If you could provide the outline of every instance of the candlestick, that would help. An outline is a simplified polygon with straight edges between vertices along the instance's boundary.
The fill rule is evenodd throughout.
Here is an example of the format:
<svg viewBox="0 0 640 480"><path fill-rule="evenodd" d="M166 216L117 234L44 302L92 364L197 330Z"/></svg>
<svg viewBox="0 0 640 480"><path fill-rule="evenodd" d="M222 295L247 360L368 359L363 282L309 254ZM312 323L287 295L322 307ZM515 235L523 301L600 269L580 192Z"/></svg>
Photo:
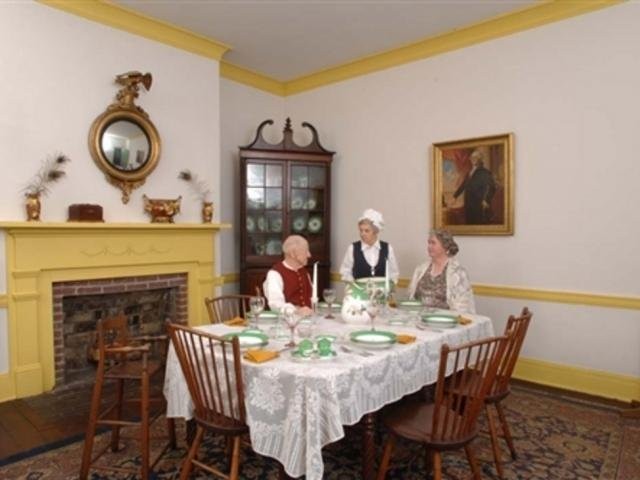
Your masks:
<svg viewBox="0 0 640 480"><path fill-rule="evenodd" d="M389 278L389 264L388 259L385 259L385 284L384 282L385 295L388 296L390 291Z"/></svg>
<svg viewBox="0 0 640 480"><path fill-rule="evenodd" d="M312 297L311 299L312 303L317 302L318 300L317 283L318 281L317 276L317 272L318 262L315 262L313 268L313 274L312 293Z"/></svg>

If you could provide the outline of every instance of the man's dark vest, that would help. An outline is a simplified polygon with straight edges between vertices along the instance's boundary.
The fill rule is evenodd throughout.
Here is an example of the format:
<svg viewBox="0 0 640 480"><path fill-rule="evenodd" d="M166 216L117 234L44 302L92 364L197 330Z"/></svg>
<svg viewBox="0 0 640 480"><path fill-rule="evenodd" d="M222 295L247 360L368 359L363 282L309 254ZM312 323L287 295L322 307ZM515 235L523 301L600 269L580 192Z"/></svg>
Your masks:
<svg viewBox="0 0 640 480"><path fill-rule="evenodd" d="M284 292L285 301L299 307L304 306L311 307L310 299L312 292L311 284L307 270L303 267L295 271L288 268L281 262L280 262L271 267L281 275L284 285Z"/></svg>
<svg viewBox="0 0 640 480"><path fill-rule="evenodd" d="M380 252L377 265L376 265L372 275L372 267L367 262L362 251L362 241L353 242L353 256L354 260L352 272L353 276L355 279L367 277L385 277L385 261L388 257L389 250L389 246L387 242L380 241Z"/></svg>

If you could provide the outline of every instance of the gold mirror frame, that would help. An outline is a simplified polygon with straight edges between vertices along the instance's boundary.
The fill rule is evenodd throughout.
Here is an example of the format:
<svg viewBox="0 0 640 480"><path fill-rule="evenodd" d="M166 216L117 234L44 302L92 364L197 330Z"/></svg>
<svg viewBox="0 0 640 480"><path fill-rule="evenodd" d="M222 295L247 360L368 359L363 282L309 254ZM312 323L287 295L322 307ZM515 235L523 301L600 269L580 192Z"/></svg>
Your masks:
<svg viewBox="0 0 640 480"><path fill-rule="evenodd" d="M123 86L116 96L116 100L101 114L92 123L89 134L89 149L92 157L109 182L122 190L122 203L128 203L131 191L144 183L147 177L155 168L159 160L161 147L160 137L156 128L145 111L134 103L135 99L139 96L139 84L149 90L152 82L151 73L143 74L139 72L128 72L115 77L117 83ZM148 152L146 160L140 167L133 169L121 169L108 159L102 147L102 142L106 129L118 121L130 122L141 129L144 133L148 142Z"/></svg>

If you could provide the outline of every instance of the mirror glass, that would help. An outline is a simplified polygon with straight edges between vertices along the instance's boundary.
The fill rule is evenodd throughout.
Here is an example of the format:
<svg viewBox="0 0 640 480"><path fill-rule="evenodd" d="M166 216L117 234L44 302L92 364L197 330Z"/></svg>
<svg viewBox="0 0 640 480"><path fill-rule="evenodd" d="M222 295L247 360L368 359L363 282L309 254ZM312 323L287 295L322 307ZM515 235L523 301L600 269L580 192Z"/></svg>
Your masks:
<svg viewBox="0 0 640 480"><path fill-rule="evenodd" d="M134 171L140 169L148 162L151 145L148 137L144 130L136 123L127 119L120 119L109 124L104 130L101 137L100 142L102 153L111 165L118 170L123 171Z"/></svg>

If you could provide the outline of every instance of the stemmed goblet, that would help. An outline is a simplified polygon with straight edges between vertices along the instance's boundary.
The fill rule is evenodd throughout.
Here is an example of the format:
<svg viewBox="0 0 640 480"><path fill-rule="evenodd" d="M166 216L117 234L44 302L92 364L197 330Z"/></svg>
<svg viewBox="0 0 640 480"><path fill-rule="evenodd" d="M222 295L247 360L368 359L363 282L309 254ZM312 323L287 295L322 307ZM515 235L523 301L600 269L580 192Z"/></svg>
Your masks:
<svg viewBox="0 0 640 480"><path fill-rule="evenodd" d="M265 301L264 297L260 296L252 296L249 301L249 305L252 315L252 321L251 323L253 328L258 328L258 317L263 311L265 307Z"/></svg>
<svg viewBox="0 0 640 480"><path fill-rule="evenodd" d="M334 289L330 288L325 288L323 291L323 297L325 301L328 305L328 313L324 318L328 319L332 319L336 318L332 315L332 305L336 298L336 293Z"/></svg>
<svg viewBox="0 0 640 480"><path fill-rule="evenodd" d="M423 313L426 314L433 313L435 310L434 306L435 304L435 299L434 295L430 292L425 292L421 297L421 301L423 308Z"/></svg>
<svg viewBox="0 0 640 480"><path fill-rule="evenodd" d="M290 330L290 341L284 347L296 347L295 338L295 330L299 323L302 318L302 316L297 313L295 307L288 305L283 308L282 312L284 320Z"/></svg>
<svg viewBox="0 0 640 480"><path fill-rule="evenodd" d="M366 311L371 321L371 330L374 331L375 329L375 319L379 312L381 307L384 303L384 293L379 290L375 290L370 296L368 303L366 307Z"/></svg>

